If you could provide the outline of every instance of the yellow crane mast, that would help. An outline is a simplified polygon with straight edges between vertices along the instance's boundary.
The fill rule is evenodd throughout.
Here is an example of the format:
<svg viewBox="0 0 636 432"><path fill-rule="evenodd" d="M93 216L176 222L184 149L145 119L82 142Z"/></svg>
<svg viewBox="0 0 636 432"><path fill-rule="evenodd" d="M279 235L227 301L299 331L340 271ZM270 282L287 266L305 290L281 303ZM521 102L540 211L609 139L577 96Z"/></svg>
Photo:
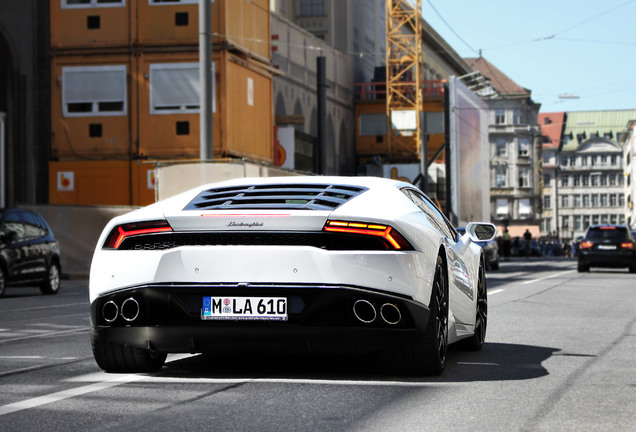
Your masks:
<svg viewBox="0 0 636 432"><path fill-rule="evenodd" d="M422 33L421 0L386 0L386 69L387 96L386 100L388 152L391 159L411 160L420 158L421 134L421 115L423 104L422 77Z"/></svg>

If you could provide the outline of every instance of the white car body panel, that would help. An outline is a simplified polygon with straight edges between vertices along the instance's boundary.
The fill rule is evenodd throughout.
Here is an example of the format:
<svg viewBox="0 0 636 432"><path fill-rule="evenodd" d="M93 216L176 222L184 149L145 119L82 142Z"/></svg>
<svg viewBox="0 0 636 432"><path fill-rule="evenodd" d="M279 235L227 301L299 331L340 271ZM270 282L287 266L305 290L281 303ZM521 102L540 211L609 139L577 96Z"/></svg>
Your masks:
<svg viewBox="0 0 636 432"><path fill-rule="evenodd" d="M89 295L91 304L108 295L137 287L166 284L190 284L204 286L208 284L289 284L332 287L357 287L400 296L428 308L431 298L436 262L441 250L446 261L449 302L449 327L448 342L452 343L473 334L476 319L477 291L482 249L472 242L469 233L458 239L444 237L419 208L403 193L394 193L396 189L413 187L409 184L378 178L354 177L284 177L276 178L237 179L203 186L115 218L104 228L95 250L90 270ZM269 245L187 245L161 250L117 250L103 247L112 229L123 224L165 219L176 233L251 232L320 233L328 220L375 223L389 226L398 231L416 249L403 251L365 250L325 250L317 247L300 245L281 246ZM368 189L333 210L261 209L185 209L199 193L210 189L248 184L257 185L276 184L330 184L360 186Z"/></svg>
<svg viewBox="0 0 636 432"><path fill-rule="evenodd" d="M202 247L180 247L166 252L150 251L103 251L104 257L91 267L90 284L90 302L94 301L99 295L122 288L153 283L203 283L211 281L218 283L253 283L260 282L340 284L354 286L362 286L386 290L389 286L391 291L411 297L428 306L432 275L426 273L425 257L416 252L394 252L388 264L386 254L373 251L365 253L347 251L329 252L311 247L249 246L225 246L213 249Z"/></svg>

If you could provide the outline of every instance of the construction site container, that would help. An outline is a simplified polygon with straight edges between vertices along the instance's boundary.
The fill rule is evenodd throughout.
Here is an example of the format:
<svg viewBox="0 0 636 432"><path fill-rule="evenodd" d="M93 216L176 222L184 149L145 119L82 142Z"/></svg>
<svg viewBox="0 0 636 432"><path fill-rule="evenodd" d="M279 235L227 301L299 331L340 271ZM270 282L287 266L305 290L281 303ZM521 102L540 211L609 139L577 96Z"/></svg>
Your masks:
<svg viewBox="0 0 636 432"><path fill-rule="evenodd" d="M242 59L226 51L221 51L219 55L220 76L218 80L222 137L220 150L215 144L215 152L224 155L240 156L271 163L273 159L273 137L274 129L272 77L270 72L260 67L260 63Z"/></svg>
<svg viewBox="0 0 636 432"><path fill-rule="evenodd" d="M262 59L270 59L269 28L270 14L268 0L215 0L212 5L212 19L213 43L223 49L236 49ZM199 40L198 3L171 3L151 1L138 1L138 44L144 46L197 45Z"/></svg>
<svg viewBox="0 0 636 432"><path fill-rule="evenodd" d="M51 162L49 166L49 203L54 204L77 205L131 205L130 168L130 161L77 161L75 162Z"/></svg>
<svg viewBox="0 0 636 432"><path fill-rule="evenodd" d="M199 75L198 52L169 53L171 52L142 54L135 58L139 65L138 80L139 88L135 90L139 93L139 136L136 142L134 152L141 158L198 158L200 153L200 108ZM222 137L219 126L218 115L213 115L213 141L220 144ZM215 100L216 113L220 112L219 102ZM213 87L215 91L219 86L215 83ZM217 80L214 73L213 80Z"/></svg>
<svg viewBox="0 0 636 432"><path fill-rule="evenodd" d="M57 160L103 160L107 158L156 158L160 159L197 158L200 153L200 134L198 53L161 52L152 54L91 56L83 55L57 57L53 58L51 105L52 131L52 157ZM273 161L272 74L257 61L242 58L225 50L214 54L214 92L213 137L215 157L238 156L266 162Z"/></svg>
<svg viewBox="0 0 636 432"><path fill-rule="evenodd" d="M228 49L236 48L268 61L271 57L270 38L270 13L268 0L225 0L215 2L213 6L213 17L212 26L215 33L214 44L228 45Z"/></svg>
<svg viewBox="0 0 636 432"><path fill-rule="evenodd" d="M94 0L81 3L69 0L50 0L51 46L54 51L69 49L121 48L125 49L151 47L197 46L199 42L199 6L197 1L173 0L169 2L158 0ZM270 19L269 4L268 0L214 0L211 7L212 17L213 43L222 49L237 50L265 61L270 60L270 44L269 25Z"/></svg>
<svg viewBox="0 0 636 432"><path fill-rule="evenodd" d="M200 124L198 88L193 88L191 80L198 80L198 53L152 53L138 56L139 66L139 138L134 153L143 158L173 159L178 158L198 158L200 153ZM213 157L239 156L270 163L273 158L273 145L272 80L271 73L257 62L244 59L225 50L213 54L214 72ZM175 102L160 102L160 98L169 99L170 95L156 95L161 81L169 82L168 90L177 92Z"/></svg>
<svg viewBox="0 0 636 432"><path fill-rule="evenodd" d="M135 116L137 104L134 88L136 84L134 58L129 55L92 56L91 55L53 57L51 69L51 158L61 160L102 160L106 158L128 158L131 153L131 138L134 134Z"/></svg>
<svg viewBox="0 0 636 432"><path fill-rule="evenodd" d="M155 202L156 191L155 164L151 161L89 161L51 162L49 166L49 204L76 205L103 205L144 206Z"/></svg>
<svg viewBox="0 0 636 432"><path fill-rule="evenodd" d="M97 1L89 2L84 4L67 0L50 0L50 22L51 48L54 50L80 48L85 47L93 49L99 47L129 46L134 42L135 34L135 21L131 19L137 0L128 0L104 2Z"/></svg>

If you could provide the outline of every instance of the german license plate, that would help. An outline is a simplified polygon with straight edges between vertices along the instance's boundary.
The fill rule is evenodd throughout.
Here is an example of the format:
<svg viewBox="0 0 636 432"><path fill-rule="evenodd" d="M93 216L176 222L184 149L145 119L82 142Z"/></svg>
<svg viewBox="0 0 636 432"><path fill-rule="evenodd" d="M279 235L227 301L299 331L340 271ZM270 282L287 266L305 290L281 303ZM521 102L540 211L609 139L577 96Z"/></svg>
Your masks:
<svg viewBox="0 0 636 432"><path fill-rule="evenodd" d="M599 245L598 248L600 250L615 250L618 248L614 245Z"/></svg>
<svg viewBox="0 0 636 432"><path fill-rule="evenodd" d="M278 320L285 321L288 319L287 306L287 299L279 297L213 297L203 297L202 304L202 311L201 316L203 320Z"/></svg>

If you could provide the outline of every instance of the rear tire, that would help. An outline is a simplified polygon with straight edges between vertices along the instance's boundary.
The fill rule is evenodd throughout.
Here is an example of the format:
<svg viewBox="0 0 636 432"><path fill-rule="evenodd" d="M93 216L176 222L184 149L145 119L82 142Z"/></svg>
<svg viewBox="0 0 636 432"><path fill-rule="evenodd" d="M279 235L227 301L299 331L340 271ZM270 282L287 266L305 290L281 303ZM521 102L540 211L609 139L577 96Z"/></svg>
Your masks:
<svg viewBox="0 0 636 432"><path fill-rule="evenodd" d="M47 271L47 276L40 286L40 290L42 294L47 295L57 294L59 292L60 284L60 269L57 263L52 262L49 267Z"/></svg>
<svg viewBox="0 0 636 432"><path fill-rule="evenodd" d="M167 355L166 353L162 353L152 352L148 350L112 343L104 340L95 333L91 331L91 341L94 357L100 368L107 372L116 373L148 373L160 370L164 365Z"/></svg>
<svg viewBox="0 0 636 432"><path fill-rule="evenodd" d="M0 297L2 297L4 295L6 287L6 281L4 269L0 265Z"/></svg>
<svg viewBox="0 0 636 432"><path fill-rule="evenodd" d="M590 268L589 265L581 264L579 263L577 268L578 272L589 272Z"/></svg>
<svg viewBox="0 0 636 432"><path fill-rule="evenodd" d="M479 277L477 291L477 301L476 308L475 329L473 335L470 337L461 341L460 346L465 349L473 351L477 351L481 350L485 342L487 326L488 305L487 296L487 290L485 273L482 265L480 263L479 270Z"/></svg>
<svg viewBox="0 0 636 432"><path fill-rule="evenodd" d="M435 269L435 276L431 296L429 321L425 332L422 338L414 343L402 346L401 350L397 350L395 359L402 371L409 375L420 375L436 376L441 374L445 369L448 349L448 312L449 308L448 297L448 288L446 282L446 273L441 256L438 256Z"/></svg>

